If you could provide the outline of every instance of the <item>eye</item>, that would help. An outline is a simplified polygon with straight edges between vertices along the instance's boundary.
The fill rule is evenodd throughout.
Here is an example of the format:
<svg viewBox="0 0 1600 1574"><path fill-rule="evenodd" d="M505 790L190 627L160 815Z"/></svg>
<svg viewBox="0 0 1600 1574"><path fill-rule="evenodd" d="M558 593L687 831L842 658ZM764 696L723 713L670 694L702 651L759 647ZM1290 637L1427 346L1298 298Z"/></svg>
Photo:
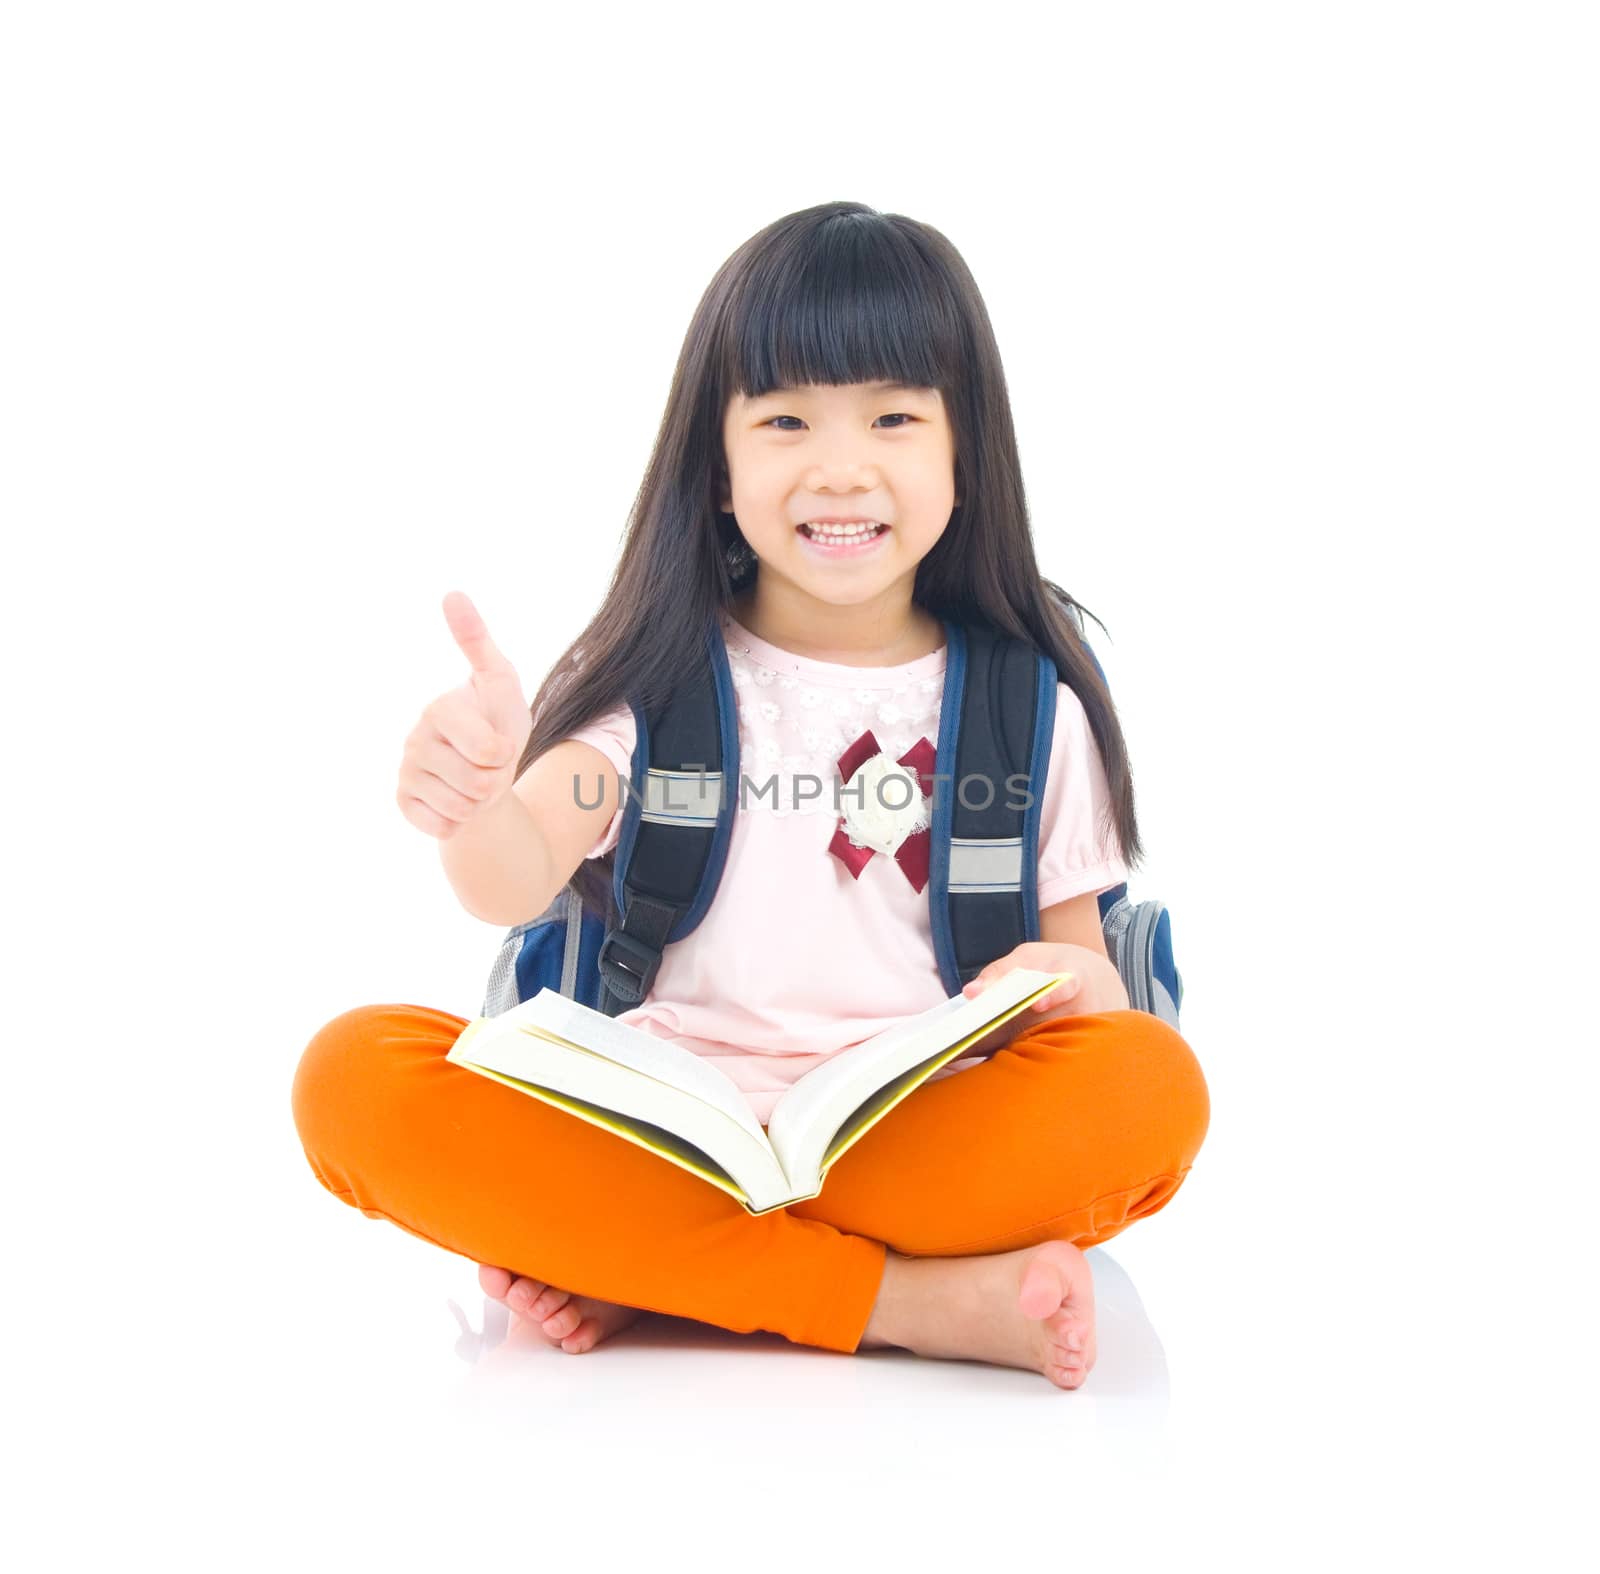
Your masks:
<svg viewBox="0 0 1600 1574"><path fill-rule="evenodd" d="M895 420L908 423L917 420L915 416L902 412L898 412L879 417L878 420ZM775 416L759 424L766 426L771 426L778 421L799 421L800 418L789 416ZM899 430L904 428L897 426L886 429L891 430ZM778 430L790 431L794 428L783 427Z"/></svg>

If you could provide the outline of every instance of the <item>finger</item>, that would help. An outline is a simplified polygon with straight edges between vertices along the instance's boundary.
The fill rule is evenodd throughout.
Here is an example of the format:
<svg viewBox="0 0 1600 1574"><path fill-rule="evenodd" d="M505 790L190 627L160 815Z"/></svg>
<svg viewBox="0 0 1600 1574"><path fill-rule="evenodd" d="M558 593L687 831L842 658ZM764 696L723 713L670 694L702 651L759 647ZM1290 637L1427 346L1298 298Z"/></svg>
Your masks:
<svg viewBox="0 0 1600 1574"><path fill-rule="evenodd" d="M454 834L458 828L457 822L445 819L418 799L408 794L401 794L398 800L402 814L408 822L427 834L440 839L446 839Z"/></svg>
<svg viewBox="0 0 1600 1574"><path fill-rule="evenodd" d="M456 696L443 698L428 709L428 720L443 740L469 763L491 770L501 769L511 761L514 741L505 737L486 717Z"/></svg>
<svg viewBox="0 0 1600 1574"><path fill-rule="evenodd" d="M461 748L441 732L436 731L430 736L426 736L413 750L413 763L439 777L467 797L479 802L485 801L504 786L504 770L511 757L504 755L500 765L481 765L464 756Z"/></svg>
<svg viewBox="0 0 1600 1574"><path fill-rule="evenodd" d="M970 991L975 995L990 987L1008 972L1017 964L1008 958L1004 963L991 963L963 988L964 994Z"/></svg>
<svg viewBox="0 0 1600 1574"><path fill-rule="evenodd" d="M431 809L443 819L459 824L471 818L482 806L479 800L469 798L430 771L417 771L408 778L408 794Z"/></svg>
<svg viewBox="0 0 1600 1574"><path fill-rule="evenodd" d="M1038 1001L1034 1003L1032 1010L1041 1013L1054 1007L1065 1004L1077 994L1081 986L1081 979L1073 974L1069 979L1049 991Z"/></svg>
<svg viewBox="0 0 1600 1574"><path fill-rule="evenodd" d="M510 670L510 664L491 639L486 626L470 599L463 592L453 591L444 596L443 609L453 636L475 671L487 674Z"/></svg>

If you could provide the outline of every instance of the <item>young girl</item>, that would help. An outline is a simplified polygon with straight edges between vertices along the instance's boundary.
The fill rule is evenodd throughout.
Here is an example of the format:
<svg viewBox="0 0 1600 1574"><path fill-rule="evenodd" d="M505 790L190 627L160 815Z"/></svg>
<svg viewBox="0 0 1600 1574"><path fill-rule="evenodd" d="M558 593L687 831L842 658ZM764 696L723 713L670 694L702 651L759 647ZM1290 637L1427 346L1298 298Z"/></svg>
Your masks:
<svg viewBox="0 0 1600 1574"><path fill-rule="evenodd" d="M623 1139L445 1061L467 1018L412 1004L347 1011L316 1033L297 1067L292 1109L316 1177L348 1203L481 1264L480 1281L570 1354L589 1350L647 1309L844 1352L883 1347L1034 1369L1066 1390L1081 1385L1096 1360L1092 1277L1082 1251L1165 1207L1188 1173L1210 1124L1207 1084L1185 1039L1157 1017L1133 1010L1104 946L1096 895L1124 880L1140 853L1127 756L1112 703L1070 621L1073 597L1040 576L1000 359L977 287L950 242L925 224L842 201L785 216L740 247L713 279L688 329L659 435L607 599L528 704L516 675L464 595L446 596L444 614L472 669L468 683L431 703L406 742L397 797L406 820L439 840L447 877L469 913L508 927L543 912L570 882L603 915L635 740L630 696L647 711L665 697L716 622L727 647L740 724L740 799L717 896L697 928L666 948L648 994L619 1018L705 1055L737 1082L764 1123L781 1091L835 1052L946 998L933 947L926 881L909 829L895 847L863 847L840 815L841 757L862 738L890 763L938 740L945 656L942 617L1028 639L1063 674L1039 826L1039 939L998 958L965 988L972 995L1019 965L1073 977L894 1107L832 1167L821 1196L762 1215Z"/></svg>

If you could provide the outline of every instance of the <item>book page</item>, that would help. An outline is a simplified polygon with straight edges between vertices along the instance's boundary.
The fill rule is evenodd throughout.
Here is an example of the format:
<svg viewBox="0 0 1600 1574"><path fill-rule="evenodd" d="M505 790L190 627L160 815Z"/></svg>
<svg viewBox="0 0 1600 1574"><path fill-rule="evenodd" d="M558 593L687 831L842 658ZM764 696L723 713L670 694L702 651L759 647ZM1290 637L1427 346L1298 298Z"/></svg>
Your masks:
<svg viewBox="0 0 1600 1574"><path fill-rule="evenodd" d="M958 1019L972 1018L979 1001L994 1007L991 990L973 1000L960 994L899 1022L865 1040L842 1050L809 1072L782 1095L769 1119L768 1135L783 1159L781 1142L793 1149L796 1134L812 1127L841 1084L855 1081L868 1064L877 1065L899 1058L897 1052L903 1046L926 1037L946 1043L972 1030L967 1026L957 1033Z"/></svg>
<svg viewBox="0 0 1600 1574"><path fill-rule="evenodd" d="M546 987L531 999L493 1019L494 1023L534 1024L564 1040L599 1053L603 1057L688 1094L728 1115L753 1135L765 1148L768 1136L738 1087L729 1076L693 1051L613 1019Z"/></svg>
<svg viewBox="0 0 1600 1574"><path fill-rule="evenodd" d="M863 1130L874 1121L852 1123L852 1110L865 1117L890 1105L916 1069L958 1044L965 1050L1002 1021L1024 1009L1029 999L1049 990L1060 976L1018 967L974 997L956 995L837 1054L800 1078L778 1101L768 1122L767 1135L786 1171L798 1185L824 1157L835 1134ZM876 1103L870 1096L889 1083L895 1091Z"/></svg>

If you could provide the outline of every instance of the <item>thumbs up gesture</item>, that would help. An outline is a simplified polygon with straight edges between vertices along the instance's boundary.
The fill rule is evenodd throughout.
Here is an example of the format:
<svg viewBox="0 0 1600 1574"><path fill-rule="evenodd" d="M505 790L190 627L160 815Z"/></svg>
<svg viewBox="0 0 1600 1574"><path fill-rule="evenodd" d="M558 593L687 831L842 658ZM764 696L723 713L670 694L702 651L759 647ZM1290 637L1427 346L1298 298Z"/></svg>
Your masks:
<svg viewBox="0 0 1600 1574"><path fill-rule="evenodd" d="M453 590L444 597L443 610L453 637L470 665L468 681L431 701L405 741L396 799L407 822L443 841L508 793L513 783L516 767L531 731L531 716L517 673L492 640L479 613L465 594Z"/></svg>

